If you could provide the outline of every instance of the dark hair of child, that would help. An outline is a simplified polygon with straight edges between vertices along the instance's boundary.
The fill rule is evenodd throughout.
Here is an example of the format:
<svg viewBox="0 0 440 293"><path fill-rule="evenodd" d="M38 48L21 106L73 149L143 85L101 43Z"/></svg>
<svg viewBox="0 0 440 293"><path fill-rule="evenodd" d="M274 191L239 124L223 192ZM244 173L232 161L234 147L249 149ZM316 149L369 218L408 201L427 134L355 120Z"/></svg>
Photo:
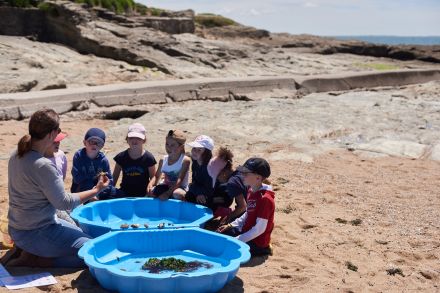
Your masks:
<svg viewBox="0 0 440 293"><path fill-rule="evenodd" d="M212 157L212 151L208 149L205 148L205 149L202 155L202 163L203 165L207 165L208 163Z"/></svg>

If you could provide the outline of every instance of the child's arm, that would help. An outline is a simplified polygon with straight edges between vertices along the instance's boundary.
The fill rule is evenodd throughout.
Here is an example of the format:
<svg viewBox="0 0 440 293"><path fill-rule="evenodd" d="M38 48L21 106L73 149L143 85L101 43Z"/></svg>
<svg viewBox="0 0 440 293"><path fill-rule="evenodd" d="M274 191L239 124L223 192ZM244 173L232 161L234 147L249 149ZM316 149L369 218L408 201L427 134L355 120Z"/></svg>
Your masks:
<svg viewBox="0 0 440 293"><path fill-rule="evenodd" d="M71 172L72 174L72 179L75 184L80 185L86 180L88 179L87 175L82 173L81 170L81 162L80 151L76 152L73 159L73 164Z"/></svg>
<svg viewBox="0 0 440 293"><path fill-rule="evenodd" d="M116 186L118 180L120 175L121 170L122 170L121 166L117 163L116 162L113 172L113 178L114 186Z"/></svg>
<svg viewBox="0 0 440 293"><path fill-rule="evenodd" d="M151 194L152 192L153 187L152 183L153 183L156 181L152 179L155 178L156 170L156 164L155 164L152 166L148 167L149 177L150 180L148 185L147 188L147 194Z"/></svg>
<svg viewBox="0 0 440 293"><path fill-rule="evenodd" d="M221 233L231 228L238 228L238 229L240 232L247 218L247 213L246 211L243 215L236 219L232 222L228 224L220 226L216 231Z"/></svg>
<svg viewBox="0 0 440 293"><path fill-rule="evenodd" d="M190 162L191 162L189 158L185 156L183 161L182 163L182 167L179 173L179 175L176 182L172 185L170 187L167 192L166 192L159 197L164 200L170 198L175 190L180 187L181 187L181 185L187 175L190 166Z"/></svg>
<svg viewBox="0 0 440 293"><path fill-rule="evenodd" d="M225 223L229 222L234 219L235 219L243 213L246 209L246 202L243 194L239 194L239 195L235 197L235 201L236 205L234 210L232 211L230 215L229 214L225 220Z"/></svg>
<svg viewBox="0 0 440 293"><path fill-rule="evenodd" d="M160 178L162 174L162 171L163 159L160 159L159 162L157 170L155 173L155 175L150 181L150 183L152 187L156 186L159 182Z"/></svg>
<svg viewBox="0 0 440 293"><path fill-rule="evenodd" d="M255 225L249 230L242 234L241 234L235 238L244 242L248 242L254 239L264 233L266 229L268 224L269 218L273 216L275 208L274 203L268 199L263 197L260 202L259 200L256 205L256 210L257 216Z"/></svg>
<svg viewBox="0 0 440 293"><path fill-rule="evenodd" d="M260 218L256 218L256 223L251 229L244 233L236 237L239 240L244 242L248 242L264 233L267 227L268 221L267 219Z"/></svg>
<svg viewBox="0 0 440 293"><path fill-rule="evenodd" d="M68 165L68 161L66 156L63 152L62 158L63 162L62 171L63 176L63 180L65 180L67 172Z"/></svg>
<svg viewBox="0 0 440 293"><path fill-rule="evenodd" d="M104 155L103 164L103 171L106 172L107 176L109 180L109 185L112 186L114 185L114 182L113 177L111 171L110 165L108 160Z"/></svg>

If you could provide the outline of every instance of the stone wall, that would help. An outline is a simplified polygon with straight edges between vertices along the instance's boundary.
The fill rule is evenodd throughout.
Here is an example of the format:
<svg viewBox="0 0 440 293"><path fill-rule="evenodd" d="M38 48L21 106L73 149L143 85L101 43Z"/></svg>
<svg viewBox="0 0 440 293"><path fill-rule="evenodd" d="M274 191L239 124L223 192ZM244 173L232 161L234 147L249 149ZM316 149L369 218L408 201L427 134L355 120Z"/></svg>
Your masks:
<svg viewBox="0 0 440 293"><path fill-rule="evenodd" d="M194 33L195 27L194 20L190 18L183 18L185 17L180 18L160 17L145 17L142 22L144 26L172 34L189 33Z"/></svg>
<svg viewBox="0 0 440 293"><path fill-rule="evenodd" d="M47 41L52 41L50 36L45 36L49 22L55 21L55 26L57 21L52 17L48 16L46 12L40 10L35 8L26 8L26 9L14 7L0 6L0 34L4 35L19 36L25 36L34 35L39 37L39 39ZM195 29L194 19L186 17L136 17L134 26L144 26L165 32L171 34L194 33ZM126 20L130 21L130 17L119 16L109 11L103 12L95 8L96 17L101 17L116 22Z"/></svg>
<svg viewBox="0 0 440 293"><path fill-rule="evenodd" d="M19 36L27 36L32 35L39 36L45 33L46 21L45 14L43 11L36 9L24 9L12 7L8 7L0 7L0 34L4 35Z"/></svg>

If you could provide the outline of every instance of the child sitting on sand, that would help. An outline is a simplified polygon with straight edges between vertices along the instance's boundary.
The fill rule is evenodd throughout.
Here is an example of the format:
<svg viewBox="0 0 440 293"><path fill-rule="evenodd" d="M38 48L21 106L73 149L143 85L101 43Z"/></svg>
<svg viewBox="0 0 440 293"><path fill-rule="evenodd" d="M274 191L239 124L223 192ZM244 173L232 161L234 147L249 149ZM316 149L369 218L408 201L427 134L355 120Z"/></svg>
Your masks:
<svg viewBox="0 0 440 293"><path fill-rule="evenodd" d="M191 165L192 177L192 181L189 187L189 189L186 195L186 200L190 202L205 205L208 203L208 198L212 197L214 190L212 178L208 173L207 167L208 163L212 157L212 151L214 148L214 141L208 136L204 135L200 135L192 142L186 144L192 148L191 151L192 167Z"/></svg>
<svg viewBox="0 0 440 293"><path fill-rule="evenodd" d="M64 152L59 148L61 141L68 135L61 131L55 138L52 145L46 149L44 156L52 162L56 169L59 177L64 181L66 177L67 169L67 162L68 164L67 158ZM76 226L76 224L67 211L63 211L57 209L56 214L58 218L63 219L72 224Z"/></svg>
<svg viewBox="0 0 440 293"><path fill-rule="evenodd" d="M98 128L90 128L86 133L83 141L84 147L76 152L73 158L72 177L72 181L71 192L79 192L91 189L97 184L100 177L104 172L109 180L109 186L98 194L98 198L104 196L112 190L113 181L108 160L105 155L101 150L104 146L106 137L104 131Z"/></svg>
<svg viewBox="0 0 440 293"><path fill-rule="evenodd" d="M252 256L272 254L272 250L270 244L271 235L274 225L274 214L275 210L274 193L269 185L263 184L263 181L271 175L270 167L267 161L261 158L254 157L247 160L244 165L237 168L244 176L244 183L251 188L248 193L246 213L229 224L220 226L216 231L233 236L249 245Z"/></svg>
<svg viewBox="0 0 440 293"><path fill-rule="evenodd" d="M185 150L184 146L186 141L186 135L180 130L170 130L166 137L165 149L167 153L164 158L159 161L159 165L155 176L152 183L154 187L152 193L153 196L163 200L171 198L183 200L185 197L186 192L188 188L189 167L191 162L189 157L185 156ZM156 185L160 180L163 173L163 181Z"/></svg>
<svg viewBox="0 0 440 293"><path fill-rule="evenodd" d="M55 138L53 144L47 149L45 153L45 157L49 159L54 165L55 166L60 177L64 180L65 180L67 171L67 162L68 164L67 158L65 154L61 149L60 151L60 144L63 139L68 135L64 132L60 132Z"/></svg>
<svg viewBox="0 0 440 293"><path fill-rule="evenodd" d="M214 218L220 217L220 223L223 224L230 223L245 212L246 208L246 199L248 188L243 181L243 175L232 167L233 154L228 148L220 147L215 157L211 159L208 165L208 172L215 182L214 195L212 199L212 208L214 212ZM230 206L235 201L235 206L232 210Z"/></svg>
<svg viewBox="0 0 440 293"><path fill-rule="evenodd" d="M143 197L151 192L153 183L152 179L156 172L156 161L153 155L143 148L146 142L146 131L143 125L139 123L135 123L129 126L126 138L129 148L115 156L114 159L116 163L113 174L115 185L119 178L121 171L123 172L121 186L117 193L117 197L125 196L132 197Z"/></svg>

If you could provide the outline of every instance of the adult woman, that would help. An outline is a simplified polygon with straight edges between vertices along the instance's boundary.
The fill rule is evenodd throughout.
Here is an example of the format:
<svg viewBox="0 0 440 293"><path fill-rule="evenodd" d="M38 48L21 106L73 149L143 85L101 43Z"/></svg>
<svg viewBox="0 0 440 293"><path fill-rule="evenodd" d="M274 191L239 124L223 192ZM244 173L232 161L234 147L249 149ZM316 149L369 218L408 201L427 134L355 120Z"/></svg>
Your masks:
<svg viewBox="0 0 440 293"><path fill-rule="evenodd" d="M19 258L10 261L9 265L14 265L69 267L78 267L84 265L77 255L79 249L90 237L79 228L55 216L56 209L63 210L73 209L83 202L96 195L99 191L108 186L108 180L107 176L101 176L99 182L93 189L79 193L70 194L65 192L63 182L54 166L44 155L45 151L53 142L60 130L59 125L59 116L54 110L46 109L35 112L31 117L29 123L29 134L22 137L19 141L17 151L12 154L9 161L8 169L9 209L8 217L9 221L9 232L17 247L23 250ZM44 264L38 256L45 258Z"/></svg>

